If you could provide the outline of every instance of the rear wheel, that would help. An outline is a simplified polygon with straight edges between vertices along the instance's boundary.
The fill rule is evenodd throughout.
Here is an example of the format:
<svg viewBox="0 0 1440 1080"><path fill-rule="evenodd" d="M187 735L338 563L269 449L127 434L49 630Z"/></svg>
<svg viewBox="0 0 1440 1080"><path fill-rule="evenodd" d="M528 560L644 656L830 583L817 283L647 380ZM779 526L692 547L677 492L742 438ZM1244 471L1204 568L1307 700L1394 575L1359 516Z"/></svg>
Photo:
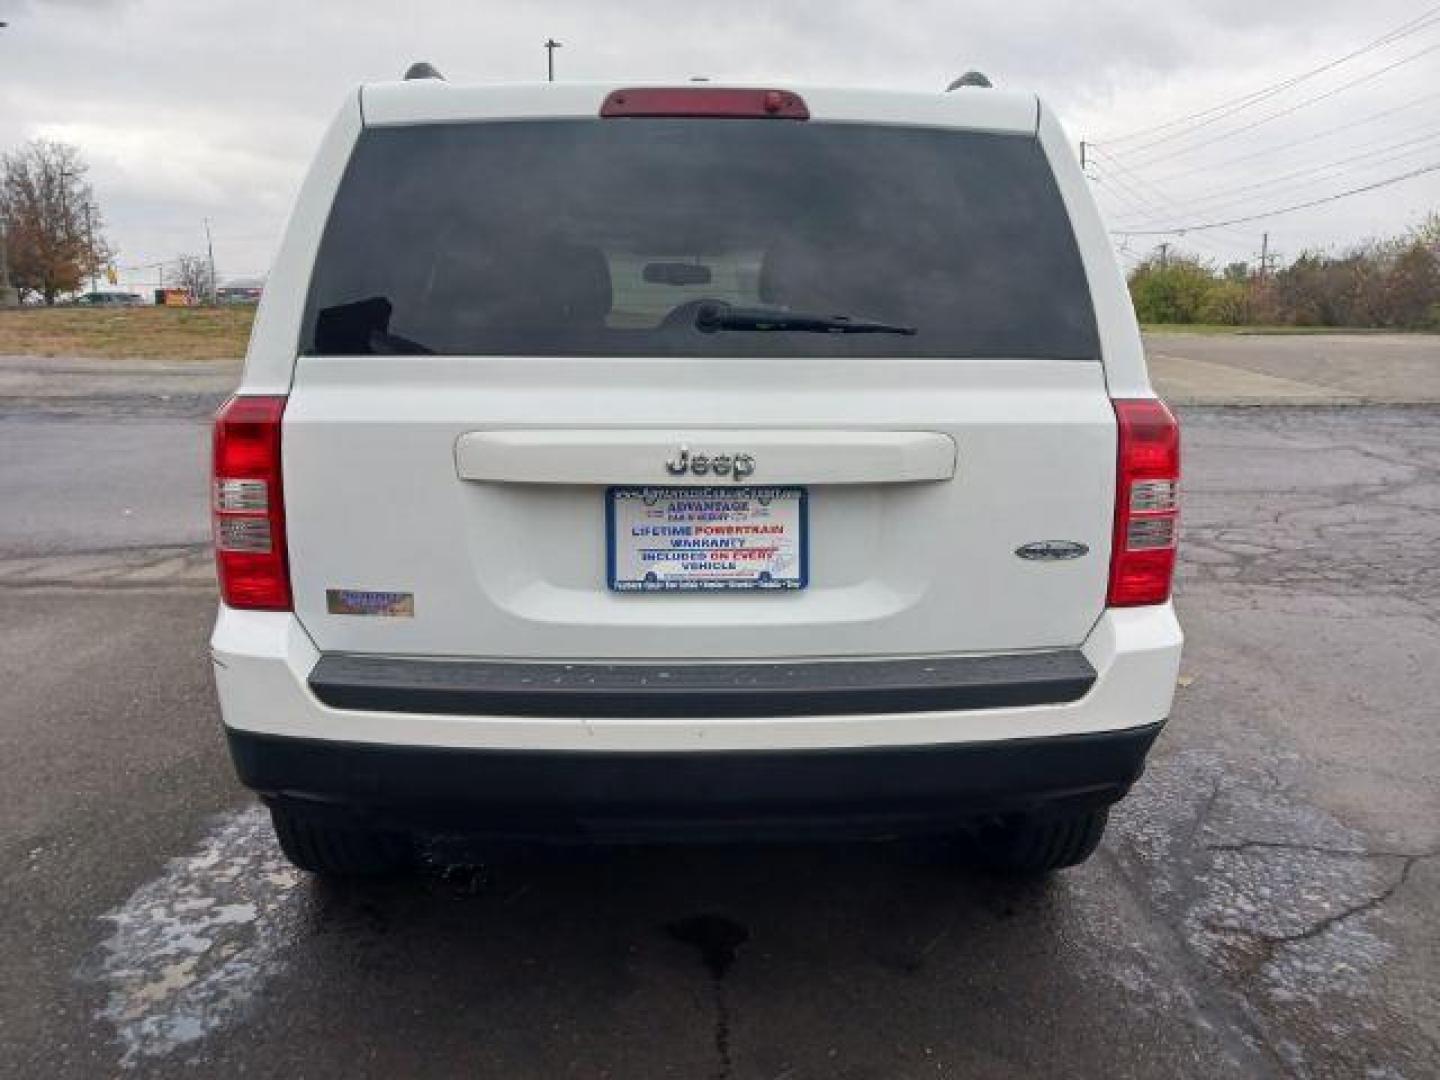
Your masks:
<svg viewBox="0 0 1440 1080"><path fill-rule="evenodd" d="M341 877L376 876L402 873L414 867L415 855L413 842L405 835L351 824L337 825L325 822L279 807L271 807L270 811L276 836L287 859L300 869L323 875Z"/></svg>
<svg viewBox="0 0 1440 1080"><path fill-rule="evenodd" d="M980 856L990 865L1005 872L1027 875L1038 875L1083 863L1098 847L1108 819L1108 806L1097 809L1060 816L1026 816L1007 819L997 824L981 827L976 838Z"/></svg>

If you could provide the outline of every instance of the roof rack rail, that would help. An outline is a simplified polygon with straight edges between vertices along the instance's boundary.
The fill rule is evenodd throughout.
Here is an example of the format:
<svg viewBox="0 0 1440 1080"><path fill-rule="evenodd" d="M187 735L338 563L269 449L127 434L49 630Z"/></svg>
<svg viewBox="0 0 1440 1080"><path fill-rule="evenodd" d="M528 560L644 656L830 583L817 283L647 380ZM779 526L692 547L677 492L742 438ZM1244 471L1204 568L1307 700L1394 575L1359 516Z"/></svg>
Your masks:
<svg viewBox="0 0 1440 1080"><path fill-rule="evenodd" d="M445 81L444 77L434 66L427 62L422 61L411 64L404 74L404 80L409 81L413 80L430 79Z"/></svg>
<svg viewBox="0 0 1440 1080"><path fill-rule="evenodd" d="M993 84L989 78L981 72L976 70L969 70L950 83L946 90L947 93L960 88L992 88Z"/></svg>

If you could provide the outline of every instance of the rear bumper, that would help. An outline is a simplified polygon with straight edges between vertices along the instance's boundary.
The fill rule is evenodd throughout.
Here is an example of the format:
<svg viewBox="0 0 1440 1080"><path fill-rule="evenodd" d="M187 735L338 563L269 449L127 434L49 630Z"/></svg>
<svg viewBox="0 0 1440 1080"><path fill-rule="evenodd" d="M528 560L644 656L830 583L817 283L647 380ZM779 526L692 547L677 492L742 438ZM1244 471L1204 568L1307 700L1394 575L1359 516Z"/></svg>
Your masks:
<svg viewBox="0 0 1440 1080"><path fill-rule="evenodd" d="M241 780L269 801L294 809L395 828L421 828L511 839L709 839L823 835L882 836L952 830L978 818L1002 814L1076 810L1109 804L1122 797L1139 774L1160 724L1118 732L931 747L708 753L610 753L461 750L321 742L230 731L230 749Z"/></svg>
<svg viewBox="0 0 1440 1080"><path fill-rule="evenodd" d="M306 681L318 700L330 707L371 712L547 718L557 716L603 719L725 718L744 719L949 711L1059 704L1079 700L1095 682L1095 671L1079 649L1005 655L777 663L577 663L453 660L323 654Z"/></svg>
<svg viewBox="0 0 1440 1080"><path fill-rule="evenodd" d="M504 835L710 836L849 831L887 834L949 828L978 816L1108 804L1129 790L1171 705L1183 639L1171 608L1167 606L1106 611L1081 649L1005 657L742 665L575 665L571 676L545 664L560 693L538 689L534 664L323 658L293 615L222 609L212 642L217 688L239 778L270 801L305 806L308 810ZM642 697L636 687L652 679L677 685Z"/></svg>
<svg viewBox="0 0 1440 1080"><path fill-rule="evenodd" d="M957 658L969 673L987 673L967 688L964 678L948 676L940 688L919 684L911 670L904 693L851 692L844 700L866 699L863 709L822 693L798 712L774 701L768 711L750 706L721 716L684 701L641 709L594 708L556 693L552 707L491 709L473 685L459 685L440 675L430 687L408 687L441 700L399 702L360 684L376 675L375 667L333 678L320 666L322 657L293 614L222 609L211 641L216 681L225 726L234 731L326 742L455 749L632 753L806 750L950 745L1044 738L1133 729L1157 723L1169 715L1183 638L1170 605L1105 611L1078 652L1048 672L1022 671L1049 653L1004 658L1008 672L999 675L986 658ZM745 665L755 680L759 669L862 669L844 660L790 665ZM679 666L715 679L728 666L696 664ZM380 672L378 682L406 690L405 681ZM951 661L937 657L919 665L946 668ZM1017 696L1002 688L1017 682L1027 696ZM434 661L404 661L406 673L417 663L444 665ZM630 673L643 669L630 665L613 665Z"/></svg>

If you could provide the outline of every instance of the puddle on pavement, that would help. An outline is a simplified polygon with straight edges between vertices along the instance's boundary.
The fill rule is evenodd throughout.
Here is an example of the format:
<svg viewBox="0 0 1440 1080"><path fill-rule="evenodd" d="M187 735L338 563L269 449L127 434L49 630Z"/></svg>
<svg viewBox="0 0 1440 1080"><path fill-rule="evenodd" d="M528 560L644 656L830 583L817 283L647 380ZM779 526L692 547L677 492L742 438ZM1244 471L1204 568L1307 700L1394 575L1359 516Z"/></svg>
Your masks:
<svg viewBox="0 0 1440 1080"><path fill-rule="evenodd" d="M1385 935L1385 903L1411 866L1405 856L1367 850L1365 837L1294 795L1279 778L1284 763L1240 768L1216 752L1194 750L1160 758L1114 818L1106 848L1178 932L1183 945L1264 1010L1301 1025L1322 1014L1335 1029L1320 1040L1330 1044L1368 1031L1378 975L1395 952ZM264 810L256 807L221 818L189 854L169 861L163 872L103 917L108 932L80 971L104 990L98 1017L115 1028L123 1067L142 1070L148 1061L197 1050L201 1039L245 1021L268 984L284 975L315 920L317 894L279 853ZM1210 1010L1147 939L1135 913L1114 906L1114 875L1104 874L1102 861L1033 894L1005 889L1005 905L1022 904L1026 925L1059 913L1061 938L1078 951L1080 973L1117 983L1129 1007L1179 1011L1207 1027ZM719 1075L730 1074L730 1017L725 982L750 939L748 927L719 913L703 911L656 927L673 941L693 951L711 981ZM485 871L473 867L431 866L449 895L462 898L488 893ZM499 898L502 908L530 886ZM384 933L366 922L363 933Z"/></svg>
<svg viewBox="0 0 1440 1080"><path fill-rule="evenodd" d="M286 862L274 843L267 813L257 806L221 819L190 855L171 860L161 875L138 889L125 902L102 917L112 930L82 967L80 974L106 990L100 1017L113 1026L121 1046L121 1065L126 1068L140 1068L146 1060L166 1056L242 1019L266 983L284 970L288 944L296 936L306 901L302 875Z"/></svg>

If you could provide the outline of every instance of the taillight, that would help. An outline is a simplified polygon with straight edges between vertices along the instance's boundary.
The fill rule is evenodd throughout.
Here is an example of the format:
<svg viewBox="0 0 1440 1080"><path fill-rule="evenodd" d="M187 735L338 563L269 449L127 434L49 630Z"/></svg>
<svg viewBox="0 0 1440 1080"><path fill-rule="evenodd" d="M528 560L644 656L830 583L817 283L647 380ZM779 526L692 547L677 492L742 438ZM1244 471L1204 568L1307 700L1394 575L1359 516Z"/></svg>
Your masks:
<svg viewBox="0 0 1440 1080"><path fill-rule="evenodd" d="M212 523L221 598L229 607L268 610L290 610L292 605L285 534L285 521L281 475L281 423L287 399L282 396L234 396L217 413L214 425L212 483Z"/></svg>
<svg viewBox="0 0 1440 1080"><path fill-rule="evenodd" d="M1178 422L1170 411L1159 399L1122 399L1113 401L1118 427L1118 458L1115 521L1108 599L1109 606L1136 606L1162 603L1169 599L1176 560L1179 502L1180 442Z"/></svg>
<svg viewBox="0 0 1440 1080"><path fill-rule="evenodd" d="M602 104L600 115L605 118L626 117L692 117L809 119L808 107L800 95L777 89L708 87L685 87L649 87L622 89L611 92Z"/></svg>

